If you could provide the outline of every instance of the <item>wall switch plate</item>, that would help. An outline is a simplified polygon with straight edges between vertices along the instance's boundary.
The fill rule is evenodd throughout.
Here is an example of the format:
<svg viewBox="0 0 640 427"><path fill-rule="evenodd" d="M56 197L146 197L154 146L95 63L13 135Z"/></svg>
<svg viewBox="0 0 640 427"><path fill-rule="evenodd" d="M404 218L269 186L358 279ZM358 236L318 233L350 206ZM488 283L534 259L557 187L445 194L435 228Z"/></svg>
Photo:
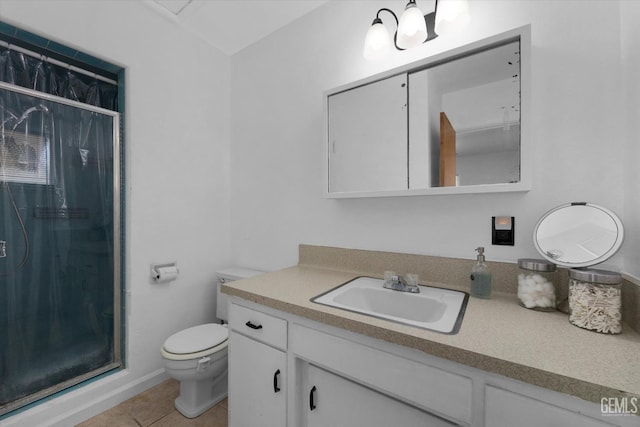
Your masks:
<svg viewBox="0 0 640 427"><path fill-rule="evenodd" d="M492 219L492 245L503 245L514 246L515 236L515 218L508 216L494 216Z"/></svg>

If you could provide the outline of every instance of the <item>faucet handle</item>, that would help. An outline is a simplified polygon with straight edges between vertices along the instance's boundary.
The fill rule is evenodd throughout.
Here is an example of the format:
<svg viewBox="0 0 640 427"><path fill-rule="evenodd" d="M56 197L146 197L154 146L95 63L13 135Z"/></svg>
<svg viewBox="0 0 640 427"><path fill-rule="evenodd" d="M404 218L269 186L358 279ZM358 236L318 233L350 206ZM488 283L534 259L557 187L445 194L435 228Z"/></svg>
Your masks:
<svg viewBox="0 0 640 427"><path fill-rule="evenodd" d="M407 285L412 286L418 286L419 284L419 275L417 274L410 273L406 275L406 279Z"/></svg>
<svg viewBox="0 0 640 427"><path fill-rule="evenodd" d="M406 291L413 293L420 293L419 280L419 276L416 274L407 274L406 277Z"/></svg>
<svg viewBox="0 0 640 427"><path fill-rule="evenodd" d="M399 288L403 287L402 282L402 278L396 272L392 271L384 271L384 278L383 287L388 289L399 290Z"/></svg>

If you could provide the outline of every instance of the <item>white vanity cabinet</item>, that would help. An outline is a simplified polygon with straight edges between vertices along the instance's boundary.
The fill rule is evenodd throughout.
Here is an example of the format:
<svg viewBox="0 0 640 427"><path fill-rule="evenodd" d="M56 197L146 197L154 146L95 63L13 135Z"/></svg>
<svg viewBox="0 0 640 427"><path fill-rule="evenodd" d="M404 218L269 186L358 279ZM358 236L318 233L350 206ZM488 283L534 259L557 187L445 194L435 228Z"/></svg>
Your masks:
<svg viewBox="0 0 640 427"><path fill-rule="evenodd" d="M417 427L451 427L453 424L383 394L310 364L306 364L303 369L301 392L305 395L302 400L304 404L301 427L370 427L374 426Z"/></svg>
<svg viewBox="0 0 640 427"><path fill-rule="evenodd" d="M239 299L235 297L230 304L229 383L229 427L388 427L439 427L448 426L481 427L604 427L608 426L635 427L640 426L640 416L603 416L598 404L449 361L415 350L330 326Z"/></svg>
<svg viewBox="0 0 640 427"><path fill-rule="evenodd" d="M287 375L287 321L255 310L231 304L229 314L229 323L230 327L229 342L229 427L286 427Z"/></svg>

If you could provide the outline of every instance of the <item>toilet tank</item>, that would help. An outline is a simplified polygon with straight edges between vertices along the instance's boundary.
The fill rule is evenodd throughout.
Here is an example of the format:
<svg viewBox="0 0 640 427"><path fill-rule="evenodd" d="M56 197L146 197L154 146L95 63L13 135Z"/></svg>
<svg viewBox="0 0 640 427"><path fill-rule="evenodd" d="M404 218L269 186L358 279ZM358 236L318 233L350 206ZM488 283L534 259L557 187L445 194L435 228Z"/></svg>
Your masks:
<svg viewBox="0 0 640 427"><path fill-rule="evenodd" d="M265 273L264 272L247 268L239 267L230 267L228 268L222 269L216 272L216 317L221 320L228 321L227 311L228 295L221 292L221 286L223 283L252 277Z"/></svg>

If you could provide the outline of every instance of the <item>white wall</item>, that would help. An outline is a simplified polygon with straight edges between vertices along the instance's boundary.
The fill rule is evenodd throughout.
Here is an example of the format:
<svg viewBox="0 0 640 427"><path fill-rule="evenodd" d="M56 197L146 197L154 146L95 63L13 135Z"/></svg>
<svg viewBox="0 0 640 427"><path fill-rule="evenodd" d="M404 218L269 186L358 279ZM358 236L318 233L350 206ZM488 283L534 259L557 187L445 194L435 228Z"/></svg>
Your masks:
<svg viewBox="0 0 640 427"><path fill-rule="evenodd" d="M67 413L80 409L80 415L89 413L91 409L81 410L94 399L112 395L107 404L126 398L127 394L163 378L162 363L158 348L170 334L187 326L214 320L214 271L229 264L229 79L230 59L189 35L164 16L150 9L148 5L138 1L98 1L0 0L0 19L12 24L126 67L126 200L127 230L126 281L130 295L127 299L127 370L123 373L39 406L25 413L4 421L2 425L46 425L50 422L71 425L79 418L64 419ZM180 271L179 278L169 285L151 285L149 269L151 263L177 260Z"/></svg>
<svg viewBox="0 0 640 427"><path fill-rule="evenodd" d="M624 250L624 268L626 272L640 279L640 137L640 85L638 77L640 73L640 28L638 24L640 20L640 2L634 1L623 1L621 7L621 24L623 69L622 76L625 87L625 109L623 116L627 122L626 128L627 132L624 138L627 144L626 149L625 200L625 228L627 239Z"/></svg>
<svg viewBox="0 0 640 427"><path fill-rule="evenodd" d="M554 206L573 201L587 201L609 207L626 221L639 210L625 210L624 172L626 133L620 125L622 86L618 77L620 66L620 32L599 30L620 28L620 4L608 1L508 1L470 1L471 25L455 37L441 37L409 52L395 52L383 63L370 63L362 58L362 44L367 30L378 8L385 6L401 12L404 2L389 0L383 3L376 1L331 2L232 57L231 150L232 249L235 262L265 269L275 269L297 263L297 244L302 243L468 258L474 258L474 247L485 245L488 259L513 261L523 256L537 257L531 235L539 217ZM529 113L532 118L532 140L535 155L533 189L527 193L336 200L322 199L322 95L324 91L430 55L526 24L532 25L532 93ZM490 221L492 215L516 216L516 247L491 246ZM617 255L606 266L621 269L623 255ZM421 6L428 11L430 2L422 1Z"/></svg>

